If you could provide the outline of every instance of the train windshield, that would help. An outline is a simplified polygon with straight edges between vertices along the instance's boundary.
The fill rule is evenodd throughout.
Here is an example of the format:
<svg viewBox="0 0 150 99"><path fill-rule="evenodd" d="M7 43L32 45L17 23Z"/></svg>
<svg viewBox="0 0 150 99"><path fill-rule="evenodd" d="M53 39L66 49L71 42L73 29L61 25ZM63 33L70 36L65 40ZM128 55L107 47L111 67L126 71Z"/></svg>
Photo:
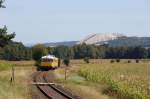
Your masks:
<svg viewBox="0 0 150 99"><path fill-rule="evenodd" d="M40 60L43 62L53 62L53 59L49 59L45 58L45 59Z"/></svg>

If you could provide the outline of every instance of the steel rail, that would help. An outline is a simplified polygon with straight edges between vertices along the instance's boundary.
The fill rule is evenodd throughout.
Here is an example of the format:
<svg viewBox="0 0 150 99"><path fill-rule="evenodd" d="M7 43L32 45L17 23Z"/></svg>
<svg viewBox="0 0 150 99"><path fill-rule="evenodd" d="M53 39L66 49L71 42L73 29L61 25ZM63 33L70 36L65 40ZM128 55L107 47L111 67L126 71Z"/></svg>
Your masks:
<svg viewBox="0 0 150 99"><path fill-rule="evenodd" d="M52 82L47 82L49 81L45 78L48 76L47 72L37 72L34 77L33 79L35 83L36 83L38 84L35 84L37 87L42 93L43 94L49 99L76 99L72 97L74 96L72 96L67 94L67 93L62 90L58 88L57 87L55 84L50 85L52 84L45 84L43 85L37 83L50 83Z"/></svg>

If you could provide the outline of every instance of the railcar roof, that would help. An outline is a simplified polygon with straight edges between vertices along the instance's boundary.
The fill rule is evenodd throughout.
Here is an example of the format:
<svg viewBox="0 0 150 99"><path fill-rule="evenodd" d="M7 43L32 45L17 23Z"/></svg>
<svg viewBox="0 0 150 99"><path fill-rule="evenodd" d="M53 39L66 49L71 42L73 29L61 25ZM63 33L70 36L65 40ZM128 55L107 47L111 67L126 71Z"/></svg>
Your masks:
<svg viewBox="0 0 150 99"><path fill-rule="evenodd" d="M45 55L47 56L44 56L40 59L59 59L53 55Z"/></svg>

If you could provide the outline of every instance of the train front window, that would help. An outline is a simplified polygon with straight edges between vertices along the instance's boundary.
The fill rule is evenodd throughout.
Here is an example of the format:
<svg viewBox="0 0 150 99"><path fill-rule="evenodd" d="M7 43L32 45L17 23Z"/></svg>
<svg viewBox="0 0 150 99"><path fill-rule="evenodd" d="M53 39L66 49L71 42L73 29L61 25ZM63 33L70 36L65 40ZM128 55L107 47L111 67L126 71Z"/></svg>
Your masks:
<svg viewBox="0 0 150 99"><path fill-rule="evenodd" d="M53 60L51 59L42 59L42 62L53 62Z"/></svg>

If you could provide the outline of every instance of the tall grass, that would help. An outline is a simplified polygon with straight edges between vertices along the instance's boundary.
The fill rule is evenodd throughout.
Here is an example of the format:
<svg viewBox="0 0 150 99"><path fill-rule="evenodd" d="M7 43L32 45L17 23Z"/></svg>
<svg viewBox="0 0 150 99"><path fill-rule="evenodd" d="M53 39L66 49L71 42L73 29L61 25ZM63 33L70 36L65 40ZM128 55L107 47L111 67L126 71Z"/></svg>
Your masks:
<svg viewBox="0 0 150 99"><path fill-rule="evenodd" d="M2 61L1 59L0 64L0 99L31 99L29 84L30 78L31 75L34 71L31 64L31 66L25 66L21 64L23 63L17 62L15 62L17 65L15 65L14 62L7 61ZM15 80L12 84L11 79L12 73L11 68L14 64L14 67ZM24 62L23 64L29 64L29 62Z"/></svg>
<svg viewBox="0 0 150 99"><path fill-rule="evenodd" d="M12 66L12 64L6 61L2 61L1 59L0 64L0 71L7 70L11 68Z"/></svg>
<svg viewBox="0 0 150 99"><path fill-rule="evenodd" d="M150 73L150 67L148 67L148 64L131 64L119 63L111 64L105 63L107 64L100 64L102 65L94 64L86 65L82 66L80 70L79 71L79 75L85 78L89 81L96 82L96 83L105 84L108 86L106 90L103 92L105 93L115 97L119 99L150 99L150 86L148 78Z"/></svg>

